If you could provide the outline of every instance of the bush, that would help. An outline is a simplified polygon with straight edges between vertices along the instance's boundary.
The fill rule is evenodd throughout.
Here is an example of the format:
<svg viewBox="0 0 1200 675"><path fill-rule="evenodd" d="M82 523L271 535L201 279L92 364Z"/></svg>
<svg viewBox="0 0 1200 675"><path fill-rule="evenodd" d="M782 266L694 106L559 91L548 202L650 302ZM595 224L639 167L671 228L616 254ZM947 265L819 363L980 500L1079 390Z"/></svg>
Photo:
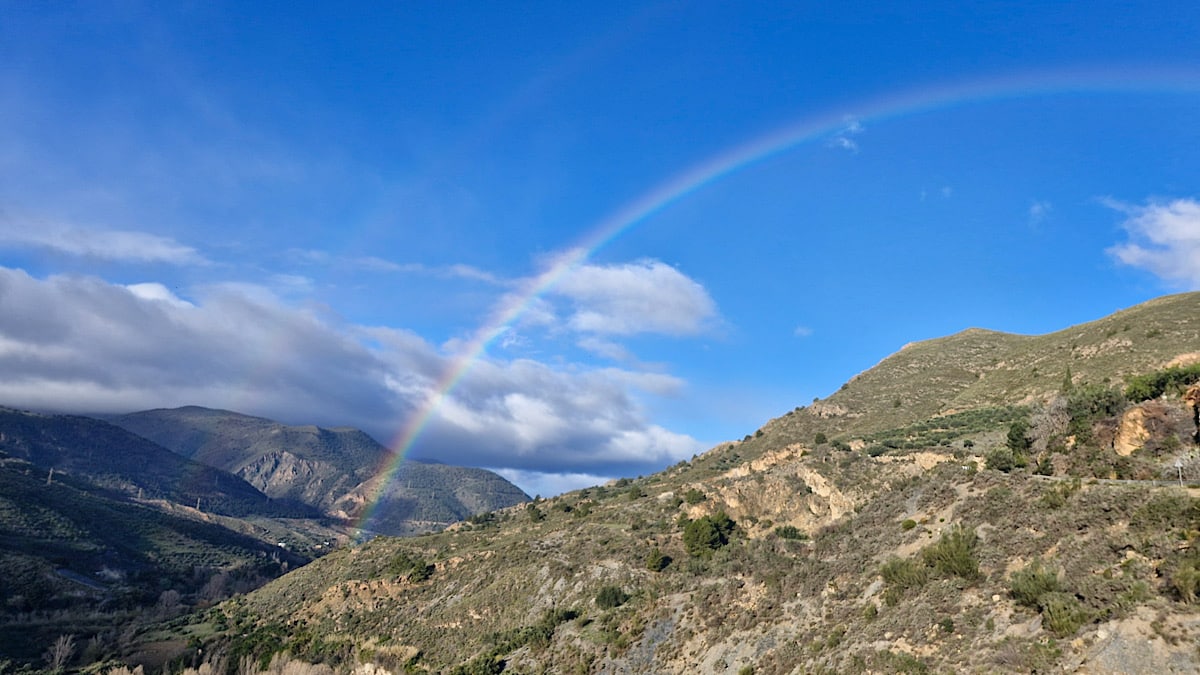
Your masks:
<svg viewBox="0 0 1200 675"><path fill-rule="evenodd" d="M1111 417L1120 413L1126 405L1125 397L1118 390L1096 385L1087 385L1073 390L1067 398L1067 412L1070 418L1067 433L1072 435L1090 434L1091 422L1104 417Z"/></svg>
<svg viewBox="0 0 1200 675"><path fill-rule="evenodd" d="M922 587L928 580L929 574L928 568L914 559L903 559L892 557L882 567L880 573L888 587L883 596L885 603L891 606L897 604L900 598L910 589Z"/></svg>
<svg viewBox="0 0 1200 675"><path fill-rule="evenodd" d="M1072 594L1060 592L1051 592L1043 595L1040 601L1043 619L1043 627L1049 631L1057 637L1066 637L1072 635L1085 623L1090 619L1089 614L1076 597Z"/></svg>
<svg viewBox="0 0 1200 675"><path fill-rule="evenodd" d="M1197 592L1200 588L1200 561L1191 560L1181 564L1171 576L1171 583L1182 601L1186 603L1194 603L1197 598Z"/></svg>
<svg viewBox="0 0 1200 675"><path fill-rule="evenodd" d="M631 597L619 587L610 585L600 589L595 599L597 606L603 609L612 609L621 606Z"/></svg>
<svg viewBox="0 0 1200 675"><path fill-rule="evenodd" d="M1013 453L1009 448L997 448L986 454L986 467L990 469L996 470L1007 473L1012 471L1016 466Z"/></svg>
<svg viewBox="0 0 1200 675"><path fill-rule="evenodd" d="M978 539L975 530L957 526L943 533L939 541L925 548L922 552L922 557L926 564L943 574L957 576L967 580L976 580L981 576L974 552Z"/></svg>
<svg viewBox="0 0 1200 675"><path fill-rule="evenodd" d="M418 583L431 577L435 569L433 565L425 563L422 559L410 555L406 552L400 551L389 561L386 570L390 575L403 577L412 583Z"/></svg>
<svg viewBox="0 0 1200 675"><path fill-rule="evenodd" d="M1029 428L1028 422L1024 420L1017 420L1011 424L1006 437L1006 445L1012 452L1014 456L1026 453L1032 446L1032 439L1028 436Z"/></svg>
<svg viewBox="0 0 1200 675"><path fill-rule="evenodd" d="M705 557L710 556L712 552L728 544L729 538L736 524L723 511L711 516L704 516L688 523L684 530L683 539L684 544L689 554L695 557Z"/></svg>
<svg viewBox="0 0 1200 675"><path fill-rule="evenodd" d="M1135 403L1158 397L1169 391L1179 390L1200 381L1200 364L1195 364L1188 366L1174 366L1147 374L1131 378L1124 392L1127 399Z"/></svg>
<svg viewBox="0 0 1200 675"><path fill-rule="evenodd" d="M1035 610L1040 608L1042 595L1060 591L1058 575L1056 571L1044 568L1040 559L1035 559L1024 568L1013 572L1010 578L1010 595L1020 604Z"/></svg>
<svg viewBox="0 0 1200 675"><path fill-rule="evenodd" d="M656 572L662 572L672 561L672 557L665 555L659 548L655 548L645 557L645 565L648 570Z"/></svg>
<svg viewBox="0 0 1200 675"><path fill-rule="evenodd" d="M905 519L901 524L902 530L908 531L913 529L917 526L917 522L912 519Z"/></svg>
<svg viewBox="0 0 1200 675"><path fill-rule="evenodd" d="M783 525L778 527L774 531L777 536L784 539L797 540L801 540L808 539L808 535L803 532L794 526L788 525Z"/></svg>
<svg viewBox="0 0 1200 675"><path fill-rule="evenodd" d="M684 493L684 499L687 504L692 505L698 504L707 498L703 492L695 488L691 488Z"/></svg>

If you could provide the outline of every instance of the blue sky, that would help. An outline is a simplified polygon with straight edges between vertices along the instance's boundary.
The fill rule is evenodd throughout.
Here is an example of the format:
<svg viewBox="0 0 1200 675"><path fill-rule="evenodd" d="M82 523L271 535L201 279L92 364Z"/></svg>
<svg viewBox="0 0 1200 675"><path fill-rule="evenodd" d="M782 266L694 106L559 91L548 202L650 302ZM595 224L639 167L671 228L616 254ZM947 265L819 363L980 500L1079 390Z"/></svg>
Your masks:
<svg viewBox="0 0 1200 675"><path fill-rule="evenodd" d="M755 429L768 419L829 393L903 344L977 326L1022 334L1053 331L1167 293L1200 287L1200 9L1177 3L904 3L386 3L354 8L286 3L0 3L0 404L97 413L200 403L300 423L359 426L416 457L497 469L531 493L548 494L618 476L648 473Z"/></svg>

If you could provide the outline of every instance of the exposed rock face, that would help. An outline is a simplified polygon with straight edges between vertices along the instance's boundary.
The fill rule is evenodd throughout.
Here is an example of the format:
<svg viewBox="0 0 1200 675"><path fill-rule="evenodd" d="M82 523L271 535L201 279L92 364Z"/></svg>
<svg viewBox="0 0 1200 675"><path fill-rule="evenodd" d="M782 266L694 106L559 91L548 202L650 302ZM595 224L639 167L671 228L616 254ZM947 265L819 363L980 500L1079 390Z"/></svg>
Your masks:
<svg viewBox="0 0 1200 675"><path fill-rule="evenodd" d="M326 513L330 511L337 498L352 488L347 475L328 463L304 459L288 451L275 451L258 457L238 469L237 474L273 499L289 499L316 506Z"/></svg>
<svg viewBox="0 0 1200 675"><path fill-rule="evenodd" d="M1122 418L1112 445L1119 456L1126 456L1143 447L1146 441L1152 436L1147 427L1147 416L1144 406L1136 406L1126 411Z"/></svg>
<svg viewBox="0 0 1200 675"><path fill-rule="evenodd" d="M1194 428L1193 439L1200 444L1200 384L1196 384L1189 387L1184 396L1185 404L1190 408L1192 415L1192 421Z"/></svg>
<svg viewBox="0 0 1200 675"><path fill-rule="evenodd" d="M1178 401L1160 399L1144 402L1127 410L1122 416L1112 442L1114 450L1121 456L1128 456L1138 449L1149 446L1155 449L1162 446L1164 439L1172 437L1183 441L1190 435L1194 426L1194 422L1189 422L1190 411L1185 411Z"/></svg>
<svg viewBox="0 0 1200 675"><path fill-rule="evenodd" d="M1200 618L1174 616L1165 622L1147 608L1140 608L1132 616L1103 624L1098 631L1094 646L1086 652L1082 664L1073 672L1092 675L1142 672L1147 673L1196 673L1195 645L1177 637L1192 634L1200 627Z"/></svg>

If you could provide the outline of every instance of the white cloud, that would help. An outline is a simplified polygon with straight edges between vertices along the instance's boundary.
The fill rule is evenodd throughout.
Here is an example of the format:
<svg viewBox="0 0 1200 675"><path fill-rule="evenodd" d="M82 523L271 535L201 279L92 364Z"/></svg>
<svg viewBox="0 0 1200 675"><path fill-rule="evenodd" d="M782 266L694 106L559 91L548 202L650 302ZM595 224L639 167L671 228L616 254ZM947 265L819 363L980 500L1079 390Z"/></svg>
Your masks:
<svg viewBox="0 0 1200 675"><path fill-rule="evenodd" d="M574 305L566 324L573 330L590 334L629 335L651 333L680 336L697 334L707 329L717 315L715 304L702 285L661 261L647 259L632 263L613 265L580 265L550 289L552 295L566 298Z"/></svg>
<svg viewBox="0 0 1200 675"><path fill-rule="evenodd" d="M1035 226L1041 224L1049 215L1052 209L1052 204L1046 201L1034 201L1028 209L1029 224Z"/></svg>
<svg viewBox="0 0 1200 675"><path fill-rule="evenodd" d="M843 149L853 153L858 152L859 146L854 137L863 133L865 128L860 121L852 117L845 118L844 124L834 136L829 140L828 146Z"/></svg>
<svg viewBox="0 0 1200 675"><path fill-rule="evenodd" d="M1126 204L1107 198L1102 203L1125 214L1127 218L1122 224L1129 237L1129 241L1109 248L1108 252L1123 264L1144 269L1167 281L1200 289L1200 202L1190 199L1178 199L1167 202L1151 202L1144 206Z"/></svg>
<svg viewBox="0 0 1200 675"><path fill-rule="evenodd" d="M360 426L383 441L396 437L451 381L458 384L431 417L414 451L415 457L476 466L492 466L552 474L627 475L651 471L700 451L698 441L649 422L637 396L674 395L685 383L669 375L515 360L481 359L464 372L462 363L408 330L340 324L323 315L286 305L265 288L243 284L205 286L188 303L155 281L121 287L93 277L61 276L38 279L22 271L0 267L0 404L56 410L110 412L193 404L232 409L295 423Z"/></svg>
<svg viewBox="0 0 1200 675"><path fill-rule="evenodd" d="M109 230L68 226L54 223L21 221L16 223L12 218L6 218L0 222L0 246L42 249L61 254L119 262L185 264L205 264L206 260L193 248L179 243L169 238L144 232Z"/></svg>
<svg viewBox="0 0 1200 675"><path fill-rule="evenodd" d="M192 303L182 300L163 285L156 282L143 283L127 285L125 287L137 297L146 300L165 302L176 307L189 308L193 308Z"/></svg>
<svg viewBox="0 0 1200 675"><path fill-rule="evenodd" d="M581 338L577 342L578 346L594 354L614 361L623 362L633 361L633 356L625 347L612 341L594 336L589 335Z"/></svg>
<svg viewBox="0 0 1200 675"><path fill-rule="evenodd" d="M458 263L440 266L432 266L419 263L400 263L374 256L336 256L324 251L305 249L292 249L287 252L287 256L294 261L311 265L319 265L381 273L418 274L443 278L454 278L481 282L496 286L510 285L509 281L489 272L470 265Z"/></svg>
<svg viewBox="0 0 1200 675"><path fill-rule="evenodd" d="M813 329L805 326L797 326L793 331L794 336L803 338L811 336L813 333Z"/></svg>
<svg viewBox="0 0 1200 675"><path fill-rule="evenodd" d="M551 473L510 469L492 469L520 488L531 496L552 497L566 492L599 485L606 483L614 478L608 476L584 473Z"/></svg>

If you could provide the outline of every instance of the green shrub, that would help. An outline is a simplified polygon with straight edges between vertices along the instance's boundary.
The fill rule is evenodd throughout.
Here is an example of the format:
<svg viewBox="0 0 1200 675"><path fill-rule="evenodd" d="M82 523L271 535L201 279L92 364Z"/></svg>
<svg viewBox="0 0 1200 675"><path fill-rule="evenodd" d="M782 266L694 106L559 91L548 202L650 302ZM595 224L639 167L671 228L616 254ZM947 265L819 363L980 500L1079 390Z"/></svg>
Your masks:
<svg viewBox="0 0 1200 675"><path fill-rule="evenodd" d="M1043 567L1041 559L1034 559L1029 565L1012 573L1010 577L1010 595L1020 604L1035 610L1041 607L1041 599L1045 594L1059 591L1059 581L1057 572Z"/></svg>
<svg viewBox="0 0 1200 675"><path fill-rule="evenodd" d="M986 458L986 468L996 470L1007 473L1012 471L1016 466L1013 453L1009 448L997 448L987 453Z"/></svg>
<svg viewBox="0 0 1200 675"><path fill-rule="evenodd" d="M797 540L801 540L808 539L808 535L803 532L794 526L788 525L781 525L783 526L776 527L774 531L777 536L784 539Z"/></svg>
<svg viewBox="0 0 1200 675"><path fill-rule="evenodd" d="M418 583L431 577L435 569L433 565L425 563L423 560L404 551L399 551L388 563L386 569L387 573L393 576L402 576L412 583Z"/></svg>
<svg viewBox="0 0 1200 675"><path fill-rule="evenodd" d="M545 520L545 515L532 501L525 506L525 511L529 518L533 522L540 522Z"/></svg>
<svg viewBox="0 0 1200 675"><path fill-rule="evenodd" d="M1176 391L1200 381L1200 363L1187 366L1174 366L1147 374L1130 378L1125 391L1126 398L1135 403L1161 396L1169 391Z"/></svg>
<svg viewBox="0 0 1200 675"><path fill-rule="evenodd" d="M695 488L691 488L684 493L684 499L687 504L692 505L698 504L707 498L703 492Z"/></svg>
<svg viewBox="0 0 1200 675"><path fill-rule="evenodd" d="M914 529L917 525L916 521L910 518L911 519L905 519L901 524L901 528L906 531Z"/></svg>
<svg viewBox="0 0 1200 675"><path fill-rule="evenodd" d="M981 576L977 560L974 553L978 538L974 530L958 526L944 532L938 542L923 549L922 557L926 564L943 574L957 576L967 580L976 580Z"/></svg>
<svg viewBox="0 0 1200 675"><path fill-rule="evenodd" d="M1020 419L1011 424L1007 433L1006 440L1006 446L1013 452L1014 456L1027 452L1032 446L1032 441L1028 435L1029 429L1029 425L1027 421Z"/></svg>
<svg viewBox="0 0 1200 675"><path fill-rule="evenodd" d="M1069 418L1067 433L1071 435L1090 435L1092 423L1098 419L1115 416L1121 412L1126 405L1126 399L1120 391L1099 385L1086 385L1073 390L1067 397L1067 411Z"/></svg>
<svg viewBox="0 0 1200 675"><path fill-rule="evenodd" d="M1074 595L1062 592L1050 592L1042 595L1040 601L1043 619L1043 627L1057 637L1066 637L1072 635L1085 623L1090 619L1089 613Z"/></svg>
<svg viewBox="0 0 1200 675"><path fill-rule="evenodd" d="M672 561L672 557L665 555L659 548L655 548L647 554L645 561L645 565L648 570L656 572L662 572Z"/></svg>
<svg viewBox="0 0 1200 675"><path fill-rule="evenodd" d="M597 606L603 609L612 609L621 606L631 597L619 587L610 585L601 588L595 599Z"/></svg>
<svg viewBox="0 0 1200 675"><path fill-rule="evenodd" d="M880 573L888 587L883 596L886 604L895 605L909 589L920 588L928 581L929 569L917 560L892 557L882 567Z"/></svg>
<svg viewBox="0 0 1200 675"><path fill-rule="evenodd" d="M1179 595L1180 599L1186 603L1194 603L1197 598L1197 592L1200 588L1200 561L1190 560L1180 565L1171 576L1171 584Z"/></svg>
<svg viewBox="0 0 1200 675"><path fill-rule="evenodd" d="M722 511L712 516L704 516L688 523L684 530L683 539L684 544L689 554L695 557L704 557L711 556L712 552L728 544L729 538L736 524Z"/></svg>

